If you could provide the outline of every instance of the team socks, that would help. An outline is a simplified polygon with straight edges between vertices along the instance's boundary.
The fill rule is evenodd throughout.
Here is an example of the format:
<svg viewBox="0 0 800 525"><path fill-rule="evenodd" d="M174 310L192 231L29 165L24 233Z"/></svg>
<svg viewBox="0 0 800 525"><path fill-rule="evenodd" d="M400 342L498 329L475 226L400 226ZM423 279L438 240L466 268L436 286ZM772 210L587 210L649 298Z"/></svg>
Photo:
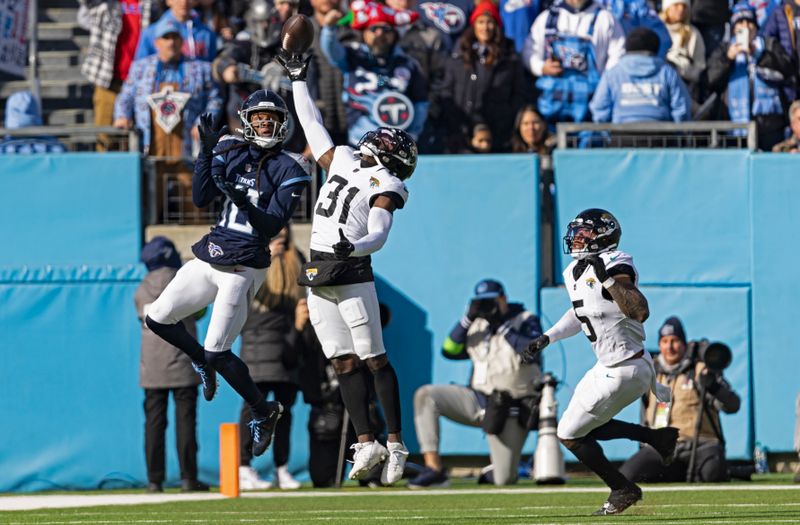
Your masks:
<svg viewBox="0 0 800 525"><path fill-rule="evenodd" d="M358 436L372 433L369 420L368 392L364 375L361 369L357 367L350 371L337 376L339 381L341 394L344 404L349 414L356 433Z"/></svg>
<svg viewBox="0 0 800 525"><path fill-rule="evenodd" d="M165 341L178 348L190 357L191 360L198 364L206 364L205 353L204 348L199 343L187 330L182 321L175 324L163 324L156 322L148 316L145 316L145 322L149 329Z"/></svg>
<svg viewBox="0 0 800 525"><path fill-rule="evenodd" d="M652 429L636 424L613 419L590 432L587 437L596 440L603 441L622 438L645 443L651 442Z"/></svg>
<svg viewBox="0 0 800 525"><path fill-rule="evenodd" d="M387 362L386 365L376 370L372 370L375 386L377 396L382 406L387 426L387 432L391 434L401 432L401 411L399 389L397 377L391 363Z"/></svg>
<svg viewBox="0 0 800 525"><path fill-rule="evenodd" d="M254 419L266 417L270 411L265 398L252 379L246 364L230 350L222 352L213 352L205 351L205 359L233 388L249 405Z"/></svg>
<svg viewBox="0 0 800 525"><path fill-rule="evenodd" d="M577 444L572 446L569 450L586 466L596 474L613 490L618 490L630 485L632 483L613 466L605 456L602 449L595 439L587 437L579 440Z"/></svg>

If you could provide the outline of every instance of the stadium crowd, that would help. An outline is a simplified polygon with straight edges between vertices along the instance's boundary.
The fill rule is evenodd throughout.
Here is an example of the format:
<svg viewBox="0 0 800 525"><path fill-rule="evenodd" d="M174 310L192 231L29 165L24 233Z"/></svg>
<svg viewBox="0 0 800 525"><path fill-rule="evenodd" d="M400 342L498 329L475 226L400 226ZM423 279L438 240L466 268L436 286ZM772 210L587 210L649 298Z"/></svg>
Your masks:
<svg viewBox="0 0 800 525"><path fill-rule="evenodd" d="M421 153L547 152L555 145L552 136L556 122L623 122L708 120L756 121L760 150L794 151L789 109L796 96L800 64L794 18L800 6L793 0L664 0L660 3L644 0L465 0L437 2L402 0L338 2L334 0L165 0L80 0L79 22L90 31L90 42L80 71L94 84L94 117L97 125L140 129L145 153L157 156L197 154L197 119L202 111L223 112L235 126L239 103L258 86L273 89L290 101L291 85L273 59L278 49L282 23L297 11L309 16L318 32L311 53L309 87L333 139L356 142L365 129L383 124L405 129L417 139ZM288 140L289 148L300 153L306 148L298 128Z"/></svg>

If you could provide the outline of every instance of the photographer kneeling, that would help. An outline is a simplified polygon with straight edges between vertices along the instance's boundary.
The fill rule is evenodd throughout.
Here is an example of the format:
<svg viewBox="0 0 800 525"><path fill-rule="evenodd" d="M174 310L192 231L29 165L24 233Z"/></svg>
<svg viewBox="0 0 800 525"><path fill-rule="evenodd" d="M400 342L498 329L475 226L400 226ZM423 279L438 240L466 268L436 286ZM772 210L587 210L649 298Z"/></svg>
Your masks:
<svg viewBox="0 0 800 525"><path fill-rule="evenodd" d="M539 393L534 389L541 376L541 363L523 364L520 355L531 341L542 333L538 317L525 310L522 304L508 303L503 287L498 281L486 279L478 283L466 314L453 329L443 345L442 352L447 359L472 359L473 369L469 387L457 385L424 385L417 390L414 397L414 415L416 432L426 469L407 484L412 489L449 486L449 478L443 469L439 452L439 415L468 426L482 426L487 432L495 486L516 483L520 454L529 430L538 426L538 409Z"/></svg>
<svg viewBox="0 0 800 525"><path fill-rule="evenodd" d="M638 452L624 463L620 470L632 482L677 482L689 480L693 441L697 435L697 441L692 480L703 482L717 482L730 480L725 454L725 445L719 418L719 410L730 414L739 411L740 399L722 376L722 371L730 362L730 351L723 345L716 343L709 345L707 341L691 342L688 349L684 329L678 317L669 317L659 330L659 355L654 361L657 381L670 387L673 396L670 403L658 402L651 392L645 400L645 424L653 429L670 426L679 428L679 438L673 462L665 466L658 452L648 445L644 445ZM701 408L701 391L705 391L705 406ZM697 419L702 411L702 419Z"/></svg>

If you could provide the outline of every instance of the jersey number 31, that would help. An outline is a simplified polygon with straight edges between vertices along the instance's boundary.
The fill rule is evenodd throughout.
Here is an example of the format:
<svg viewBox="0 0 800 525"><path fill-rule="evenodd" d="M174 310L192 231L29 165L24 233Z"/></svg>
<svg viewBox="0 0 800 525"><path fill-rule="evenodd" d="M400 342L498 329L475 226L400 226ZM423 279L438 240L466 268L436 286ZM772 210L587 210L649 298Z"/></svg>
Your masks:
<svg viewBox="0 0 800 525"><path fill-rule="evenodd" d="M331 217L335 213L338 203L339 196L348 184L346 179L337 175L333 175L328 181L336 186L333 190L329 192L326 198L330 200L326 207L322 197L318 203L315 214L327 218ZM346 196L342 204L342 210L338 219L338 223L345 224L349 215L350 207L351 202L360 191L358 187L350 187L347 191Z"/></svg>

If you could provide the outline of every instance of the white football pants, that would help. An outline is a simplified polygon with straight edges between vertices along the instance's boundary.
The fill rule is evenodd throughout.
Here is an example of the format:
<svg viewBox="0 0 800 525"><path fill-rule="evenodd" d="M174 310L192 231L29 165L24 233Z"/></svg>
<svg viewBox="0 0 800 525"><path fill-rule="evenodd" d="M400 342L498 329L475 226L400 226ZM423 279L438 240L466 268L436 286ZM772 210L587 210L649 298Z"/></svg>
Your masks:
<svg viewBox="0 0 800 525"><path fill-rule="evenodd" d="M325 354L328 359L355 353L362 360L377 356L385 353L383 341L379 306L374 281L356 284L309 288L308 303L309 317Z"/></svg>
<svg viewBox="0 0 800 525"><path fill-rule="evenodd" d="M150 307L148 314L154 321L164 324L175 324L181 320L199 311L213 302L214 305L203 349L213 352L229 351L233 342L240 333L247 318L250 303L266 277L266 269L257 269L239 265L233 266L212 265L199 259L193 259L180 268L175 276L162 293Z"/></svg>
<svg viewBox="0 0 800 525"><path fill-rule="evenodd" d="M585 374L576 387L569 403L558 424L557 435L560 439L576 439L584 437L590 432L608 422L624 408L639 399L650 390L654 375L652 364L646 357L625 360L611 368L598 363Z"/></svg>

